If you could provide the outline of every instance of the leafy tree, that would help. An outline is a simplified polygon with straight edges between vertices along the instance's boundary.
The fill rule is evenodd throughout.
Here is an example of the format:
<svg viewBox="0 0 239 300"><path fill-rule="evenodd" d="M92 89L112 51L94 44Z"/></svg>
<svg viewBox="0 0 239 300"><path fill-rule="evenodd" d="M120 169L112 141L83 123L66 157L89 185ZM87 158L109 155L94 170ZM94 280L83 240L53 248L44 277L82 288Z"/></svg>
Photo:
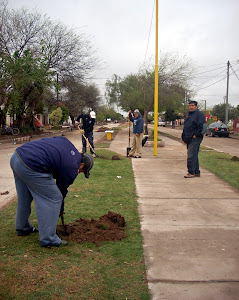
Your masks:
<svg viewBox="0 0 239 300"><path fill-rule="evenodd" d="M214 106L211 112L213 116L217 116L217 118L223 122L225 122L225 116L226 108L226 104L218 104ZM228 105L228 118L229 120L233 120L237 118L238 116L238 109L233 106L229 104Z"/></svg>
<svg viewBox="0 0 239 300"><path fill-rule="evenodd" d="M106 87L108 102L111 103L115 103L121 107L125 111L131 109L138 108L144 117L145 129L147 133L148 113L153 110L154 104L154 68L151 67L142 69L137 73L128 75L122 78L116 75L106 82ZM160 55L159 70L159 112L165 111L168 109L180 110L182 108L184 100L185 92L188 88L193 69L192 64L186 57L180 58L176 55L171 53L163 53Z"/></svg>
<svg viewBox="0 0 239 300"><path fill-rule="evenodd" d="M176 113L174 109L170 109L168 108L165 113L164 118L165 116L165 121L174 121L179 118L178 114Z"/></svg>
<svg viewBox="0 0 239 300"><path fill-rule="evenodd" d="M70 115L76 116L82 112L85 107L90 108L96 111L99 105L100 99L100 92L98 88L93 84L85 84L73 77L65 77L63 80L62 84L67 90L64 100L65 105L69 108Z"/></svg>
<svg viewBox="0 0 239 300"><path fill-rule="evenodd" d="M106 105L102 105L98 107L97 112L97 120L99 121L103 121L109 118L114 121L117 120L122 120L123 118L123 117L120 113L116 112L114 108Z"/></svg>
<svg viewBox="0 0 239 300"><path fill-rule="evenodd" d="M50 73L46 68L44 63L39 59L34 58L32 52L29 50L24 50L21 57L18 52L15 52L12 57L8 55L3 55L1 61L2 65L1 66L2 76L0 77L1 99L7 98L5 109L12 116L16 115L16 122L19 127L23 126L26 124L31 122L34 114L42 113L43 109L43 96L45 88L50 85Z"/></svg>
<svg viewBox="0 0 239 300"><path fill-rule="evenodd" d="M116 75L113 76L112 81L108 80L106 84L107 94L109 103L116 103L125 111L132 109L138 108L144 117L145 128L145 132L147 132L148 117L148 113L153 110L154 104L154 71L150 72L146 70L144 72L140 72L136 74L131 74L126 76L122 79ZM172 80L173 76L172 74L172 78L166 76L166 74L161 74L159 82L159 112L163 112L169 109L179 110L182 108L184 100L185 88L178 84L175 78L175 84Z"/></svg>
<svg viewBox="0 0 239 300"><path fill-rule="evenodd" d="M21 126L29 120L33 114L42 112L43 106L43 102L45 95L50 99L49 94L52 94L50 88L54 85L58 92L65 77L73 77L82 82L98 64L98 59L96 58L90 42L85 35L76 33L76 30L70 29L60 22L53 22L48 18L36 12L31 12L25 9L15 10L8 10L6 2L0 0L0 101L6 103L4 112L8 111L12 115L17 115L18 126ZM93 87L87 85L84 91L89 98L95 91ZM56 105L55 99L51 97L52 101L51 106ZM56 76L59 80L56 83Z"/></svg>
<svg viewBox="0 0 239 300"><path fill-rule="evenodd" d="M59 106L57 109L53 110L53 112L49 115L50 121L53 125L53 127L57 128L59 125L62 118L62 110Z"/></svg>

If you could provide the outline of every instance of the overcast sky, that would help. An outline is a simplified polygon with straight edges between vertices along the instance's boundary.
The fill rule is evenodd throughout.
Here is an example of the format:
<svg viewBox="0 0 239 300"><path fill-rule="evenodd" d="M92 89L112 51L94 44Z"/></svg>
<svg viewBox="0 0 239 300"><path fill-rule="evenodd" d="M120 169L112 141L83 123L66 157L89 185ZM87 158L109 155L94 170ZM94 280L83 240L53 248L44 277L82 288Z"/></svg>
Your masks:
<svg viewBox="0 0 239 300"><path fill-rule="evenodd" d="M198 67L195 74L194 88L199 90L195 100L207 100L207 106L212 106L219 103L223 103L223 98L226 94L226 82L227 60L231 63L229 86L229 103L235 106L239 104L239 41L238 36L239 20L238 16L239 10L239 0L159 0L159 48L163 51L172 51L193 60ZM92 44L97 51L98 56L104 61L104 69L97 72L97 78L96 82L102 89L106 80L114 74L124 76L130 73L136 73L146 58L155 57L155 15L153 11L155 0L8 0L9 8L21 8L36 9L54 20L59 20L71 27L77 27L80 33L84 33L90 36ZM151 19L152 27L150 32Z"/></svg>

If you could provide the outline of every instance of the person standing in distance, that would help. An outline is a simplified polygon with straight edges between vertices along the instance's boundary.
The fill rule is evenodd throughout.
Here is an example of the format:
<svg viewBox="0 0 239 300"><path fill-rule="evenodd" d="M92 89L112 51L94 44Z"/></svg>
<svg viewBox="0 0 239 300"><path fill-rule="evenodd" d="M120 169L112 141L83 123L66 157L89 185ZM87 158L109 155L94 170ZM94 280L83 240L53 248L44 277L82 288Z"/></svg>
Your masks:
<svg viewBox="0 0 239 300"><path fill-rule="evenodd" d="M130 109L129 114L129 118L132 123L133 121L133 131L134 135L132 145L131 151L130 151L128 156L130 157L141 158L142 145L143 133L143 126L144 122L142 117L138 109L135 109L134 112L134 117L132 117L132 113Z"/></svg>
<svg viewBox="0 0 239 300"><path fill-rule="evenodd" d="M203 139L203 136L206 123L204 114L198 110L197 103L196 101L189 101L189 112L188 116L184 119L184 126L182 135L182 139L187 146L187 163L188 173L183 177L187 178L200 177L199 161L198 156L200 145Z"/></svg>
<svg viewBox="0 0 239 300"><path fill-rule="evenodd" d="M80 114L77 118L77 125L82 117L83 123L81 130L82 129L84 130L84 134L85 136L88 140L93 149L94 149L93 134L93 130L95 122L96 117L96 113L93 111L92 111L88 114ZM87 143L85 139L82 134L82 152L85 153L86 153L86 151ZM91 148L90 149L91 154L94 158L95 157L95 153L93 152Z"/></svg>

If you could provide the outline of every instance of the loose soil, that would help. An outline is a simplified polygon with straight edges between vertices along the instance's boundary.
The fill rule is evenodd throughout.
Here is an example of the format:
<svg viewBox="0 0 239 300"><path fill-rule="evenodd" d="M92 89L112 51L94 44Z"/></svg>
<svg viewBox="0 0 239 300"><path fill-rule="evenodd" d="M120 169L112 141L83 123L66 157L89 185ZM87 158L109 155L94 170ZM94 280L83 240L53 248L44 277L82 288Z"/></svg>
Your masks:
<svg viewBox="0 0 239 300"><path fill-rule="evenodd" d="M120 157L116 155L114 156L112 156L112 160L120 160Z"/></svg>
<svg viewBox="0 0 239 300"><path fill-rule="evenodd" d="M108 212L108 213L102 216L97 220L93 219L89 220L80 218L73 223L65 225L65 229L63 225L57 225L57 234L65 240L69 241L73 241L77 243L87 242L94 243L98 246L101 242L108 241L117 241L122 239L126 237L125 229L124 228L126 225L124 217L118 214L112 212Z"/></svg>
<svg viewBox="0 0 239 300"><path fill-rule="evenodd" d="M107 130L110 130L110 128L103 126L102 127L98 128L99 129L95 131L99 132L103 132Z"/></svg>

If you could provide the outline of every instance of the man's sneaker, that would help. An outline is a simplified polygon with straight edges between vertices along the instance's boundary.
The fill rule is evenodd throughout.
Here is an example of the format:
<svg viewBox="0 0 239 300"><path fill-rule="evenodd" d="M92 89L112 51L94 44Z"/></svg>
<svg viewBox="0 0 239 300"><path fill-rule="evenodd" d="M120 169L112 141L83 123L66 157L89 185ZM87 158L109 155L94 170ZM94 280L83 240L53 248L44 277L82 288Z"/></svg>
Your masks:
<svg viewBox="0 0 239 300"><path fill-rule="evenodd" d="M92 157L95 158L96 156L95 152L94 154L93 152Z"/></svg>
<svg viewBox="0 0 239 300"><path fill-rule="evenodd" d="M200 177L200 173L196 174L195 173L195 177Z"/></svg>
<svg viewBox="0 0 239 300"><path fill-rule="evenodd" d="M17 230L17 232L18 236L27 236L31 233L38 233L38 229L34 227L28 230Z"/></svg>
<svg viewBox="0 0 239 300"><path fill-rule="evenodd" d="M135 158L141 158L141 156L136 155Z"/></svg>
<svg viewBox="0 0 239 300"><path fill-rule="evenodd" d="M61 240L59 244L54 244L48 243L50 244L41 245L41 244L40 242L41 247L47 248L56 247L65 246L69 243L67 241L63 240Z"/></svg>
<svg viewBox="0 0 239 300"><path fill-rule="evenodd" d="M59 246L63 245L64 246L68 244L68 242L64 240L61 240L60 244L59 245Z"/></svg>
<svg viewBox="0 0 239 300"><path fill-rule="evenodd" d="M194 178L196 176L193 174L188 173L188 174L183 177L186 178Z"/></svg>

